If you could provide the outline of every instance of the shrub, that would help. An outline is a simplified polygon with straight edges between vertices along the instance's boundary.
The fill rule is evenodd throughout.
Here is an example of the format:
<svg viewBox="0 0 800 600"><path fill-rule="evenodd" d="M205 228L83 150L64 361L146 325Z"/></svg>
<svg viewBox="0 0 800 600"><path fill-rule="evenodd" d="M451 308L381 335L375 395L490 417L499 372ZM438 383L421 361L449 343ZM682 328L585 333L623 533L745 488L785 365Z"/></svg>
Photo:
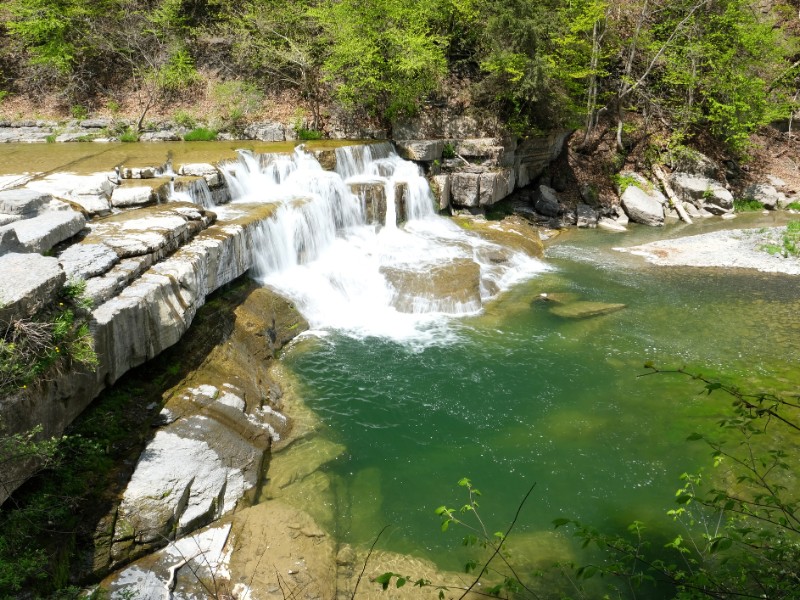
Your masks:
<svg viewBox="0 0 800 600"><path fill-rule="evenodd" d="M177 125L191 129L195 128L197 121L189 112L181 110L177 110L173 115L173 119Z"/></svg>
<svg viewBox="0 0 800 600"><path fill-rule="evenodd" d="M217 132L211 129L200 127L194 129L182 137L186 141L213 141L217 139Z"/></svg>
<svg viewBox="0 0 800 600"><path fill-rule="evenodd" d="M128 127L119 135L119 141L128 143L133 142L139 142L139 134L131 129L132 128Z"/></svg>
<svg viewBox="0 0 800 600"><path fill-rule="evenodd" d="M72 117L79 120L86 119L88 116L88 109L82 105L73 105L70 110Z"/></svg>
<svg viewBox="0 0 800 600"><path fill-rule="evenodd" d="M456 153L454 144L450 142L446 142L443 147L442 156L445 159L451 159L456 157Z"/></svg>

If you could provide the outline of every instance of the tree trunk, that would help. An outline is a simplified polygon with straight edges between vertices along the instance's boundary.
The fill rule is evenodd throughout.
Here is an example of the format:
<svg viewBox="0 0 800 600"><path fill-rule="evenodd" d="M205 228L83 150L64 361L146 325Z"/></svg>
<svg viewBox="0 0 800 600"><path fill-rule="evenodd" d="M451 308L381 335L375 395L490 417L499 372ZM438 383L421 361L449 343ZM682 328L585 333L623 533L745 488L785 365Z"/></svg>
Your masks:
<svg viewBox="0 0 800 600"><path fill-rule="evenodd" d="M660 165L653 165L652 171L660 182L668 198L670 205L671 206L676 209L681 219L688 224L692 224L692 220L686 212L681 201L677 197L668 182L665 174Z"/></svg>

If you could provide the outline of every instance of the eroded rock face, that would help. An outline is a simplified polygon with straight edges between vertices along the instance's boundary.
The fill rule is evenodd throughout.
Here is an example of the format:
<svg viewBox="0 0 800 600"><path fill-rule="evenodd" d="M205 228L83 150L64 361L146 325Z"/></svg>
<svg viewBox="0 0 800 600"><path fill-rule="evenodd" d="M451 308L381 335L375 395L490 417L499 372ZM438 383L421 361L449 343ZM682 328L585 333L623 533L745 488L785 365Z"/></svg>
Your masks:
<svg viewBox="0 0 800 600"><path fill-rule="evenodd" d="M246 414L242 391L232 386L218 388L205 384L197 388L189 388L169 402L162 413L171 423L157 432L142 454L117 512L111 549L111 567L127 562L153 549L164 545L164 541L180 537L210 523L234 509L238 501L257 484L273 430L258 412Z"/></svg>
<svg viewBox="0 0 800 600"><path fill-rule="evenodd" d="M365 218L367 223L380 225L385 223L387 202L384 183L375 179L375 181L367 182L350 183L349 186L351 190L362 202Z"/></svg>
<svg viewBox="0 0 800 600"><path fill-rule="evenodd" d="M430 162L441 159L444 146L444 140L401 140L395 142L399 155L404 158L410 160L426 162Z"/></svg>
<svg viewBox="0 0 800 600"><path fill-rule="evenodd" d="M540 185L538 191L537 198L534 205L537 212L548 217L558 217L561 212L561 205L556 191L548 186Z"/></svg>

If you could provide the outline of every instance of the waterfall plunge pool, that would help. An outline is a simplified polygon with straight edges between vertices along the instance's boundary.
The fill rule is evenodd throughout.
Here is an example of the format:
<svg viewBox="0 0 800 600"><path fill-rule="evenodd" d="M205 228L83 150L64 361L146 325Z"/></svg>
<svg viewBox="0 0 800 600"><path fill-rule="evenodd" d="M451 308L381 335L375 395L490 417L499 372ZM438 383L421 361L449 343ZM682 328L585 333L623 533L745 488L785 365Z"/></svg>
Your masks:
<svg viewBox="0 0 800 600"><path fill-rule="evenodd" d="M639 377L646 361L727 376L758 389L797 390L800 375L794 367L800 357L800 305L795 278L744 271L655 267L611 249L685 233L679 224L661 231L638 227L623 235L590 230L567 234L550 247L545 262L515 257L506 272L498 275L506 292L496 297L482 289L482 307L425 307L407 312L397 310L381 269L389 265L411 265L421 271L460 252L478 261L477 241L435 216L421 213L402 228L366 226L363 211L350 207L336 177L308 177L317 168L299 155L287 162L243 157L230 173L242 185L240 196L250 199L277 182L292 189L266 237L257 277L296 300L315 330L285 354L283 361L299 378L304 399L323 423L315 438L303 440L304 456L317 455L321 466L305 487L280 493L307 510L340 541L367 548L386 524L391 526L377 547L432 559L442 568L460 570L469 553L461 548L462 532L441 533L434 511L439 505L460 506L468 500L456 482L467 476L482 490L481 509L490 531L504 530L530 484L537 484L512 537L532 570L579 559L574 540L553 530L553 518L576 518L608 532L622 531L634 520L644 521L652 532L664 537L673 525L667 516L682 474L711 466L708 448L685 440L694 431L712 431L730 403L724 396L699 396L699 384L674 376ZM581 320L555 315L542 293L585 301L625 304L624 310ZM381 176L388 187L404 168L381 150L341 177ZM722 227L750 227L772 224L773 217L757 216L726 223L715 219L695 227L691 233ZM491 265L481 264L482 278L488 278Z"/></svg>

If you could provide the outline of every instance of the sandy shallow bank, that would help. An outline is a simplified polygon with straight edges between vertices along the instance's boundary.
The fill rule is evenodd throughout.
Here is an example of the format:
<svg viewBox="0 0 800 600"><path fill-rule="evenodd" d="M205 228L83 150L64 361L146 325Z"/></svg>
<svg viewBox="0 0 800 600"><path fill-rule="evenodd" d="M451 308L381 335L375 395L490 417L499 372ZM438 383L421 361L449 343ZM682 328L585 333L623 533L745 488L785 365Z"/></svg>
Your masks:
<svg viewBox="0 0 800 600"><path fill-rule="evenodd" d="M723 230L704 234L654 242L626 248L618 247L613 250L641 256L653 264L668 266L682 266L756 269L762 272L780 273L794 275L800 274L800 257L784 257L779 254L771 254L764 248L771 245L782 247L785 227L730 230Z"/></svg>

